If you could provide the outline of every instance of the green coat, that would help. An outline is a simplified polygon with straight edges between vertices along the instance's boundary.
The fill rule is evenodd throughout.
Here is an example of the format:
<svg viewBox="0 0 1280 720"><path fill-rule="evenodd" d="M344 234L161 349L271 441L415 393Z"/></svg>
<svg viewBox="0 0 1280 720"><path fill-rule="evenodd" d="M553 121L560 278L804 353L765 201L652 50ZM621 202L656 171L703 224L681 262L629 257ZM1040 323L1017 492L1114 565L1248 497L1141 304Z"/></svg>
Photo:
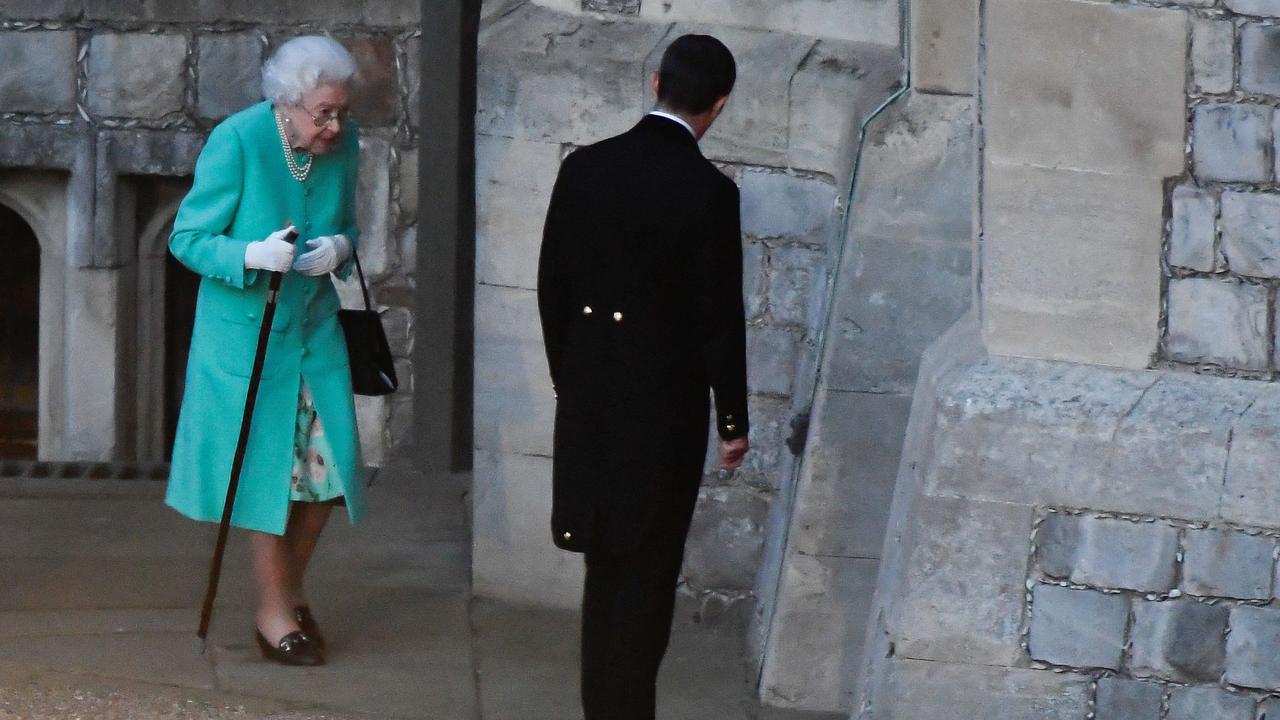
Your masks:
<svg viewBox="0 0 1280 720"><path fill-rule="evenodd" d="M187 267L202 276L166 502L181 513L199 521L217 521L221 517L271 273L244 269L245 247L292 222L298 228L299 254L308 238L343 233L355 244L358 238L355 203L359 150L355 127L348 126L340 143L329 153L316 157L307 180L301 184L289 174L270 103L264 101L233 115L213 129L196 165L193 186L179 208L169 242L171 253ZM276 534L284 533L288 516L295 421L301 380L305 378L334 455L333 467L342 481L349 516L354 523L363 514L362 467L346 347L337 317L340 302L329 276L311 278L290 270L285 276L272 328L232 522L238 527ZM350 261L334 273L343 279L352 271Z"/></svg>

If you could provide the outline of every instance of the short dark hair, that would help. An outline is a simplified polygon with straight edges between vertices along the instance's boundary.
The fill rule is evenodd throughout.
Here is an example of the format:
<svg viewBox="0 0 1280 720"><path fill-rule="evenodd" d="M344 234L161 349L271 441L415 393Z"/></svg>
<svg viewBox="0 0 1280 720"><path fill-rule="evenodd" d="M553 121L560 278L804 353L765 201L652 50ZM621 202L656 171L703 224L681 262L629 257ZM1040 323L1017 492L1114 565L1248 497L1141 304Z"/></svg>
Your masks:
<svg viewBox="0 0 1280 720"><path fill-rule="evenodd" d="M736 65L733 55L723 43L712 36L689 34L675 39L664 53L659 72L658 102L662 106L675 111L698 115L711 109L720 98L729 95L736 81Z"/></svg>

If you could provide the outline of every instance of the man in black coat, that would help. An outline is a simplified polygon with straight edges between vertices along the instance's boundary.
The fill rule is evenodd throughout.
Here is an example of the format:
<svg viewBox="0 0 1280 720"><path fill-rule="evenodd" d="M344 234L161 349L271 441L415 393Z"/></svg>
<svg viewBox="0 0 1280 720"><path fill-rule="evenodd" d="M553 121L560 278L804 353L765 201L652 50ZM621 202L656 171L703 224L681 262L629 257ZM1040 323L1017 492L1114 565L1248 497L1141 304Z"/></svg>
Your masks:
<svg viewBox="0 0 1280 720"><path fill-rule="evenodd" d="M749 448L739 195L736 185L700 154L698 142L723 109L736 77L735 59L724 45L710 36L686 35L672 42L652 79L658 108L624 134L575 151L563 163L550 202L539 265L538 298L546 351L558 400L554 436L552 539L563 549L585 553L586 581L583 605L582 692L586 720L653 720L657 672L668 643L683 552L706 457L711 396L714 392L721 466L736 469Z"/></svg>

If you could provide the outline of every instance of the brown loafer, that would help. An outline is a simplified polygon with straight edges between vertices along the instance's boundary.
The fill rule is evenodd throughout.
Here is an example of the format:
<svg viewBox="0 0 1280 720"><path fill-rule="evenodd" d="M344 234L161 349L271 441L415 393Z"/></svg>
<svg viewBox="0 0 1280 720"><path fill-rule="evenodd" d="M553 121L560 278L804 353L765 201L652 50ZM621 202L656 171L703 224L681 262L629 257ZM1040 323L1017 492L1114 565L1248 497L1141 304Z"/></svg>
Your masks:
<svg viewBox="0 0 1280 720"><path fill-rule="evenodd" d="M260 631L256 631L256 639L264 658L286 665L297 666L318 666L326 664L322 653L311 638L301 631L296 631L285 636L276 646L272 646Z"/></svg>
<svg viewBox="0 0 1280 720"><path fill-rule="evenodd" d="M301 629L315 644L322 652L326 647L326 642L314 617L311 613L309 606L301 605L294 608L295 619Z"/></svg>

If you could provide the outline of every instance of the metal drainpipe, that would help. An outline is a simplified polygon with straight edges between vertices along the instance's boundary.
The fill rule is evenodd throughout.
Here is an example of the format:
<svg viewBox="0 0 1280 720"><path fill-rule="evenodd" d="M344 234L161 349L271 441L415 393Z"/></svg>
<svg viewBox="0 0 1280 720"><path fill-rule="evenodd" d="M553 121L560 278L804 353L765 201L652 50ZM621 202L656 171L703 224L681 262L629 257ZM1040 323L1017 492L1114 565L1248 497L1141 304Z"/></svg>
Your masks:
<svg viewBox="0 0 1280 720"><path fill-rule="evenodd" d="M793 464L792 481L787 500L789 511L782 531L780 563L785 564L795 506L816 397L821 384L828 331L836 303L835 293L846 253L862 165L861 159L869 128L881 115L911 90L912 82L910 35L910 0L900 0L901 30L900 42L903 48L904 73L900 89L884 100L860 125L853 165L846 202L844 220L840 228L835 262L828 277L826 292L828 302L822 322L819 326L814 375L805 412L794 420L793 438L787 443L797 450ZM760 689L773 633L773 628L784 572L780 564L775 582L773 603L761 649L761 656L756 681L756 689Z"/></svg>

